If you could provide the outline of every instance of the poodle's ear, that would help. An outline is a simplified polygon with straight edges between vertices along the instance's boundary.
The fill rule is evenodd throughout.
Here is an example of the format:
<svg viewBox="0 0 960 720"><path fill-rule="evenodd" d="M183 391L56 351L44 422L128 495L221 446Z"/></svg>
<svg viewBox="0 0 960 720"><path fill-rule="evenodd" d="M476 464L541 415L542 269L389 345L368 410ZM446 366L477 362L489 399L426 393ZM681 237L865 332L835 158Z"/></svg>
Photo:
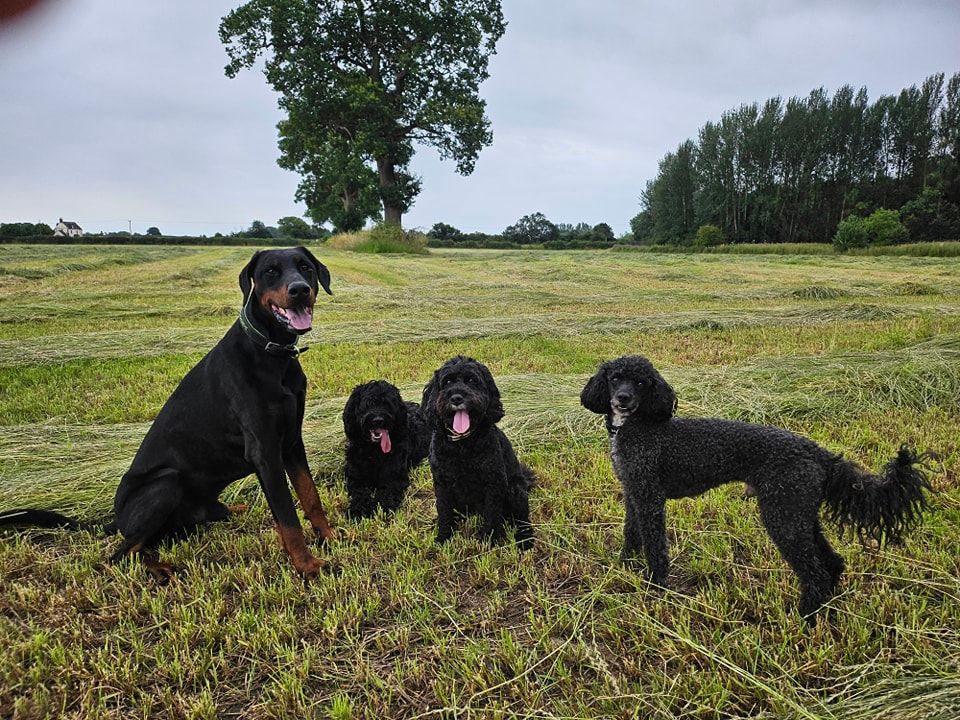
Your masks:
<svg viewBox="0 0 960 720"><path fill-rule="evenodd" d="M505 414L499 390L489 369L481 363L477 363L481 375L488 394L488 403L486 415L486 419L495 424L501 420Z"/></svg>
<svg viewBox="0 0 960 720"><path fill-rule="evenodd" d="M253 255L245 267L241 271L239 275L239 283L243 296L244 303L247 300L253 286L253 277L259 259L263 252L262 250L258 250Z"/></svg>
<svg viewBox="0 0 960 720"><path fill-rule="evenodd" d="M360 386L356 387L349 397L343 411L342 420L343 418L344 432L348 438L356 437L360 434L361 430L360 424L357 415L360 394L358 390Z"/></svg>
<svg viewBox="0 0 960 720"><path fill-rule="evenodd" d="M393 396L393 400L392 404L395 417L394 424L394 432L398 437L406 435L408 424L408 408L398 391Z"/></svg>
<svg viewBox="0 0 960 720"><path fill-rule="evenodd" d="M424 418L431 426L436 422L437 416L436 406L439 383L439 370L434 372L432 378L424 388L421 400L420 407L421 412Z"/></svg>
<svg viewBox="0 0 960 720"><path fill-rule="evenodd" d="M660 421L669 420L673 415L677 405L677 398L672 388L659 373L655 372L652 384L648 392L648 402L640 406L640 410L651 420Z"/></svg>
<svg viewBox="0 0 960 720"><path fill-rule="evenodd" d="M583 406L590 411L599 414L606 414L610 412L610 394L607 377L607 363L603 363L598 369L595 375L589 379L580 396L580 401Z"/></svg>
<svg viewBox="0 0 960 720"><path fill-rule="evenodd" d="M333 295L330 286L331 277L327 268L304 246L298 246L296 249L302 252L311 262L314 266L320 285L328 295Z"/></svg>

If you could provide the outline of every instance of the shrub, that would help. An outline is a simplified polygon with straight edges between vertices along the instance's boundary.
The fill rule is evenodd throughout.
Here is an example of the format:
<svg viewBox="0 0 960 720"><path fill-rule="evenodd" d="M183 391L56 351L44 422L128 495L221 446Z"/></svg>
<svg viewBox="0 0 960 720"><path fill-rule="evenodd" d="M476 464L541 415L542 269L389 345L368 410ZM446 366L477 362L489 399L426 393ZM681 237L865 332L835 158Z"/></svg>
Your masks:
<svg viewBox="0 0 960 720"><path fill-rule="evenodd" d="M942 194L932 189L926 189L916 198L904 204L900 210L900 217L913 240L928 241L960 239L960 207L944 198Z"/></svg>
<svg viewBox="0 0 960 720"><path fill-rule="evenodd" d="M864 220L864 225L867 233L869 245L890 245L902 243L909 240L909 234L905 226L901 223L898 211L886 209L878 209Z"/></svg>
<svg viewBox="0 0 960 720"><path fill-rule="evenodd" d="M840 252L844 252L851 249L865 247L868 245L868 235L863 218L851 215L840 222L833 239L833 245L836 250Z"/></svg>
<svg viewBox="0 0 960 720"><path fill-rule="evenodd" d="M722 230L717 226L710 224L705 224L700 226L696 232L694 240L694 246L700 248L722 245L725 239Z"/></svg>

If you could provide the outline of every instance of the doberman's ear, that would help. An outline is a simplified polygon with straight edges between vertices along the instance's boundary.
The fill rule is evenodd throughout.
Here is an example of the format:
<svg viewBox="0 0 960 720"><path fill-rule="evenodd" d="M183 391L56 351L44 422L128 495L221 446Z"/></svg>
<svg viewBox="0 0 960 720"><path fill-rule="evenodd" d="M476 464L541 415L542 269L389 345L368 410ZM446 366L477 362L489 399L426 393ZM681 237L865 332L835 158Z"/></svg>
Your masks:
<svg viewBox="0 0 960 720"><path fill-rule="evenodd" d="M241 271L239 277L239 283L245 303L253 287L253 278L256 266L263 251L258 250L253 255L245 267Z"/></svg>
<svg viewBox="0 0 960 720"><path fill-rule="evenodd" d="M359 421L357 417L357 411L359 403L360 391L361 386L357 386L351 393L344 408L342 416L345 434L349 438L354 438L358 436L361 430Z"/></svg>
<svg viewBox="0 0 960 720"><path fill-rule="evenodd" d="M607 374L608 363L604 363L598 369L595 375L589 379L580 395L580 402L584 407L592 412L600 414L606 414L610 412L610 392L608 387Z"/></svg>
<svg viewBox="0 0 960 720"><path fill-rule="evenodd" d="M502 403L499 390L489 369L483 363L477 363L481 375L488 394L488 403L486 415L486 419L493 424L497 423L504 417L505 413Z"/></svg>
<svg viewBox="0 0 960 720"><path fill-rule="evenodd" d="M324 289L327 294L332 295L330 287L331 276L327 268L304 246L298 246L297 249L305 254L315 267L317 274L320 286Z"/></svg>
<svg viewBox="0 0 960 720"><path fill-rule="evenodd" d="M654 370L653 375L653 381L648 392L648 401L641 404L638 410L651 420L660 421L669 420L673 415L677 405L677 398L672 388L658 372Z"/></svg>

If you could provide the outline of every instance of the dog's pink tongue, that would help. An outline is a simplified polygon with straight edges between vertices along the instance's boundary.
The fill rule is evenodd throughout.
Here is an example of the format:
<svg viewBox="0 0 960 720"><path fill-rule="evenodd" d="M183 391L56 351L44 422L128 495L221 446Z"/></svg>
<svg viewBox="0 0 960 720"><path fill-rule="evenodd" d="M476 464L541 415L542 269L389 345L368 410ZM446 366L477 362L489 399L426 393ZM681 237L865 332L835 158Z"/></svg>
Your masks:
<svg viewBox="0 0 960 720"><path fill-rule="evenodd" d="M392 445L389 433L386 429L382 429L378 431L381 433L380 440L380 445L382 453L387 454L391 453Z"/></svg>
<svg viewBox="0 0 960 720"><path fill-rule="evenodd" d="M286 314L287 318L293 328L297 330L309 330L312 326L312 315L305 309L300 309L286 308Z"/></svg>
<svg viewBox="0 0 960 720"><path fill-rule="evenodd" d="M468 431L470 426L470 418L468 412L464 410L459 410L455 412L453 420L453 429L457 434L462 434Z"/></svg>

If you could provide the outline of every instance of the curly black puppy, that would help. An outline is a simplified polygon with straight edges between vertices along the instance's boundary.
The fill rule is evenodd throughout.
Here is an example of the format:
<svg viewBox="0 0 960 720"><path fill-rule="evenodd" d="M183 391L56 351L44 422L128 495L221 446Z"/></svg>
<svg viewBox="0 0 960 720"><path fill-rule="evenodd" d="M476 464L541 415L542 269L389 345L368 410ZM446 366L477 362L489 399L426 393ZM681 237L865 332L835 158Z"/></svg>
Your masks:
<svg viewBox="0 0 960 720"><path fill-rule="evenodd" d="M833 595L845 565L822 533L818 509L825 502L828 518L839 526L879 541L898 542L903 533L918 523L927 505L924 491L931 491L922 463L932 455L916 455L904 446L877 476L806 439L780 428L719 419L672 418L677 401L673 390L645 357L627 356L603 364L581 392L581 404L590 411L606 416L613 468L622 485L626 507L623 558L628 561L643 551L654 583L665 586L668 571L665 507L667 499L695 496L722 484L741 480L755 489L763 525L800 582L800 614L813 625L816 611Z"/></svg>
<svg viewBox="0 0 960 720"><path fill-rule="evenodd" d="M372 516L379 506L389 512L398 509L410 483L409 472L426 458L429 450L430 434L419 406L413 402L404 402L397 388L383 379L356 386L347 401L343 413L343 424L347 439L345 465L346 486L349 498L348 514L355 518Z"/></svg>
<svg viewBox="0 0 960 720"><path fill-rule="evenodd" d="M483 518L482 534L495 544L505 540L505 523L513 524L516 529L516 542L524 551L533 545L533 530L529 520L528 496L535 479L533 472L518 460L510 442L496 424L504 415L499 391L488 368L474 359L458 356L449 360L436 371L423 392L422 407L432 430L430 457L438 516L437 542L445 542L451 537L456 515L479 514Z"/></svg>

